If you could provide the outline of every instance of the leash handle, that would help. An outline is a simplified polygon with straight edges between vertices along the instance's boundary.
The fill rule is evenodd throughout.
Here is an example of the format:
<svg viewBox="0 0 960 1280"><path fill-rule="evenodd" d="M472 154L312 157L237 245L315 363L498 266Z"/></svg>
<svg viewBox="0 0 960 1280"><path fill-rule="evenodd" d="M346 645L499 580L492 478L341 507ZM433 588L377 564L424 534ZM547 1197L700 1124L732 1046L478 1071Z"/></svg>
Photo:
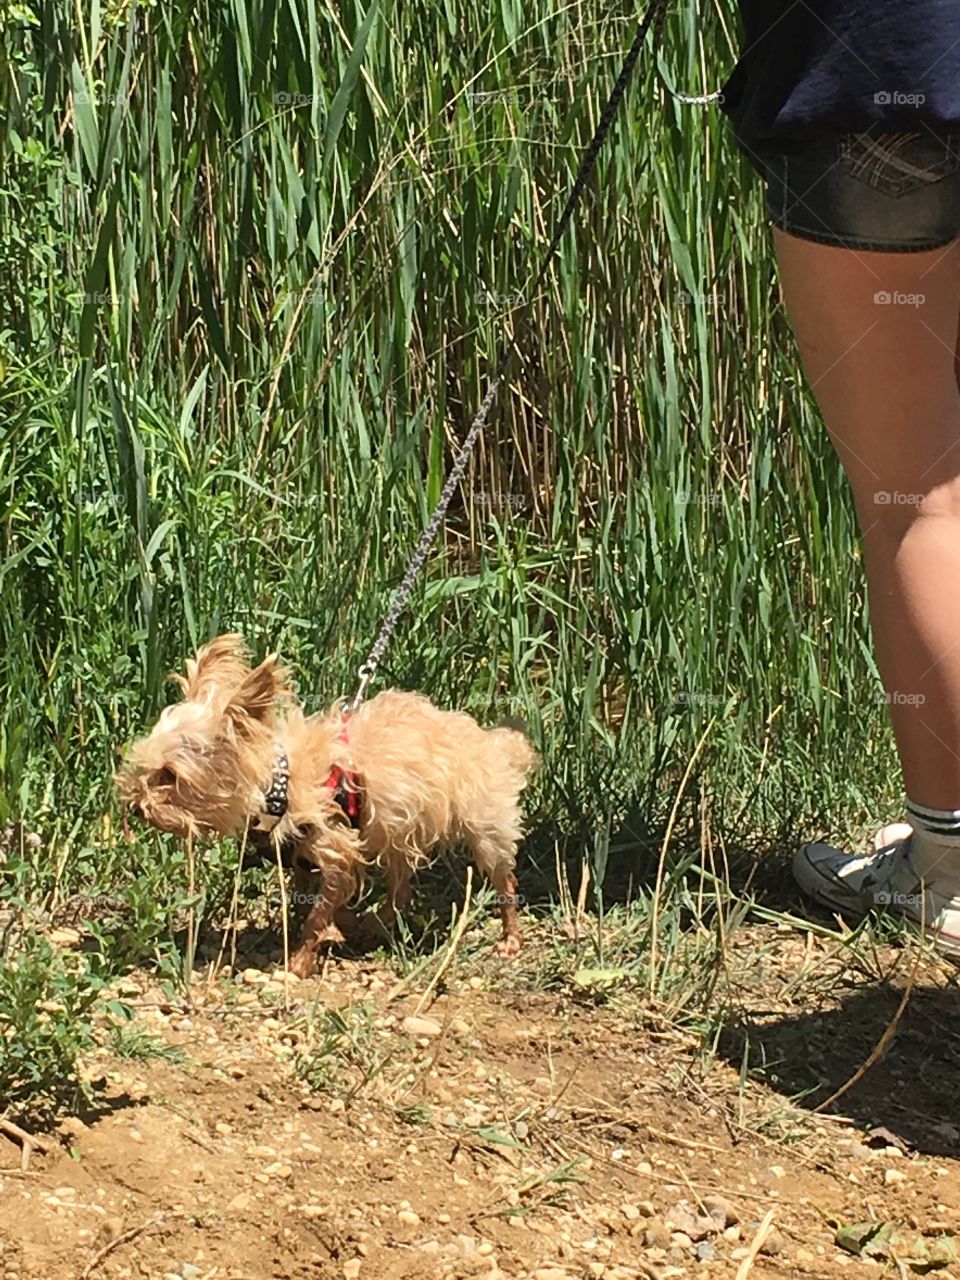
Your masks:
<svg viewBox="0 0 960 1280"><path fill-rule="evenodd" d="M455 490L465 471L473 449L493 405L498 390L507 371L514 344L509 340L504 345L484 399L465 438L459 454L449 473L437 504L421 537L368 656L359 669L357 691L349 706L349 712L356 711L373 679L421 568L435 539ZM535 296L550 266L556 250L582 196L621 101L651 25L661 20L666 12L667 0L651 0L592 139L581 161L571 190L536 274L526 296Z"/></svg>

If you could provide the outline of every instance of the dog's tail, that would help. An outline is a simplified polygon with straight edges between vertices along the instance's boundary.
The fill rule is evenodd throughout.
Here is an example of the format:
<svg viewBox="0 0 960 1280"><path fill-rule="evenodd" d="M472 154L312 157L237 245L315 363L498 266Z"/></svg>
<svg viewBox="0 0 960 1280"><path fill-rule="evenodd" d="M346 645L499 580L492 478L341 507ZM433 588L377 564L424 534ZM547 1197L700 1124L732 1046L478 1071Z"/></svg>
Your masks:
<svg viewBox="0 0 960 1280"><path fill-rule="evenodd" d="M525 776L529 775L538 763L539 757L529 740L526 724L518 718L508 717L502 721L500 725L486 731L495 738L499 746L510 765Z"/></svg>

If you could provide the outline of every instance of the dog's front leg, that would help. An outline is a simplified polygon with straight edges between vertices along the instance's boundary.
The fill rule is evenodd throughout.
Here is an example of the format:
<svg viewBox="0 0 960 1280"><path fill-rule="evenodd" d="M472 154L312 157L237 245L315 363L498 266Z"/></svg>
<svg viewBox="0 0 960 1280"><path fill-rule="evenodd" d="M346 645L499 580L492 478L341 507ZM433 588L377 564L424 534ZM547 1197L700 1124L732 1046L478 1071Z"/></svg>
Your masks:
<svg viewBox="0 0 960 1280"><path fill-rule="evenodd" d="M356 888L352 876L335 866L309 870L297 864L296 877L298 900L307 903L309 908L303 925L299 946L289 959L289 971L301 978L310 978L315 968L317 951L324 945L336 945L344 941L343 927L348 930L356 924L356 914L345 905Z"/></svg>
<svg viewBox="0 0 960 1280"><path fill-rule="evenodd" d="M344 941L344 935L335 920L348 894L341 894L324 878L323 886L314 904L309 910L302 930L299 947L289 958L288 970L301 978L308 978L314 973L317 951L325 944L335 945Z"/></svg>

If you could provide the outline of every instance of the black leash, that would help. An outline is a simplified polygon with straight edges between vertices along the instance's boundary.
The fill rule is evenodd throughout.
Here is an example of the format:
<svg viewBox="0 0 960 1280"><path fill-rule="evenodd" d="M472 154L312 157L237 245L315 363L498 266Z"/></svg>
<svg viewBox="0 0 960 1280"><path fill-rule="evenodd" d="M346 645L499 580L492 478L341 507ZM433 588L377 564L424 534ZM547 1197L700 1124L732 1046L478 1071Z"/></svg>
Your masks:
<svg viewBox="0 0 960 1280"><path fill-rule="evenodd" d="M436 507L426 527L389 609L376 640L358 673L359 685L355 696L349 707L352 712L360 705L367 687L374 676L427 554L435 539L454 492L465 471L470 456L488 416L516 345L513 339L505 343L483 401L445 483ZM529 299L536 296L550 266L555 252L582 196L620 104L649 30L655 24L658 33L667 8L667 0L650 0L649 4L592 139L581 161L575 180L539 269L525 297Z"/></svg>

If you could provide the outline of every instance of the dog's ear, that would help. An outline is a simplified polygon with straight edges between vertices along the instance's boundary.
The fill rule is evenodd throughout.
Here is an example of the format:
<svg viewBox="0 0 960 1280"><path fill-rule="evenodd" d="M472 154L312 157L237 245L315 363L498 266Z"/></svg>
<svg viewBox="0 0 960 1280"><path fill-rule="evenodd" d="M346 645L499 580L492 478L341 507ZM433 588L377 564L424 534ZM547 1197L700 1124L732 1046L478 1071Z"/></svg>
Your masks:
<svg viewBox="0 0 960 1280"><path fill-rule="evenodd" d="M224 712L240 730L252 722L269 725L273 721L277 704L289 697L291 690L286 670L280 665L276 654L270 654L255 669L248 670L242 681L232 692L224 708Z"/></svg>
<svg viewBox="0 0 960 1280"><path fill-rule="evenodd" d="M188 700L198 701L218 691L224 691L239 686L250 673L249 654L241 635L231 633L220 636L201 648L194 659L187 660L186 677L175 674L171 677L181 686Z"/></svg>

